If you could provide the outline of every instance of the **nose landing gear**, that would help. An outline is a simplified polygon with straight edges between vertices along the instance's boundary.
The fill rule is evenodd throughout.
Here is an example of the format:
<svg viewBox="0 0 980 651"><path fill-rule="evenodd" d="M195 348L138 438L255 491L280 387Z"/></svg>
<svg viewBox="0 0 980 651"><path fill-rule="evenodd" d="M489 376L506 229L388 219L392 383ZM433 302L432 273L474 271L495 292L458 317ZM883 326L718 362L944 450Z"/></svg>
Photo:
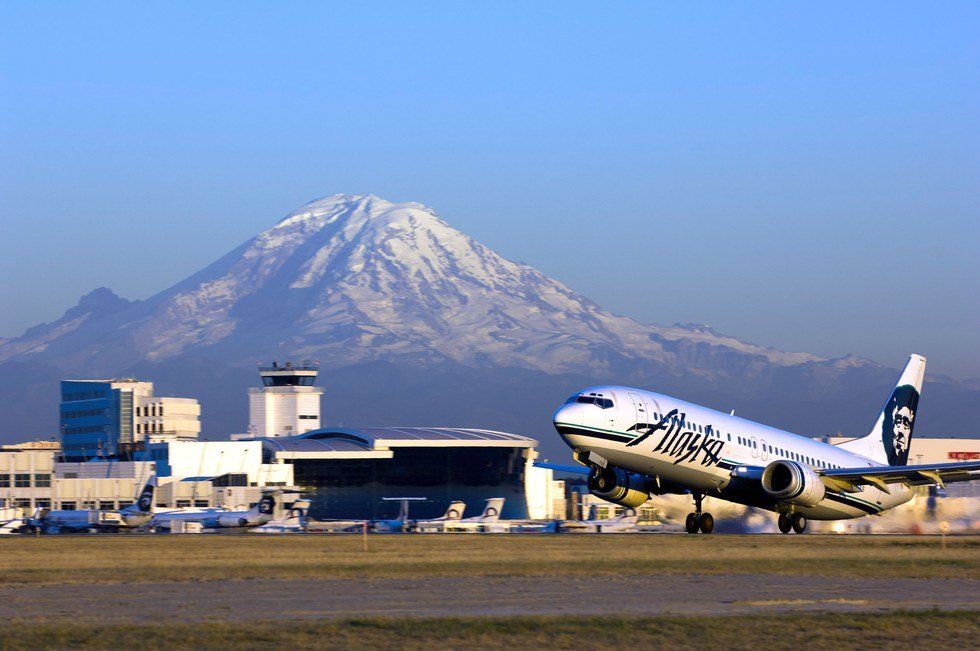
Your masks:
<svg viewBox="0 0 980 651"><path fill-rule="evenodd" d="M714 525L714 521L713 516L709 513L702 513L702 506L703 494L694 493L695 507L695 512L688 514L685 524L687 533L691 534L695 534L699 531L705 534L709 534L713 531Z"/></svg>
<svg viewBox="0 0 980 651"><path fill-rule="evenodd" d="M806 517L799 513L780 513L777 524L781 533L788 534L791 530L798 534L804 533L807 523Z"/></svg>

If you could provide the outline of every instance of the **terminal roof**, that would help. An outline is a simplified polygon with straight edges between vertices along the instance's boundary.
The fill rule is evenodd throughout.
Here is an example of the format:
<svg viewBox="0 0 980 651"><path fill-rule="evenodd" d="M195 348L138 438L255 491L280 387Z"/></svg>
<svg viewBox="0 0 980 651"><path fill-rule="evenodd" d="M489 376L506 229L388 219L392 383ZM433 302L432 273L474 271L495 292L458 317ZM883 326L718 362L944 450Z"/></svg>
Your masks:
<svg viewBox="0 0 980 651"><path fill-rule="evenodd" d="M270 437L261 439L265 448L279 458L392 458L391 448L400 447L510 447L533 448L538 444L534 439L510 433L483 429L432 427L365 427L361 428L323 428L292 437Z"/></svg>

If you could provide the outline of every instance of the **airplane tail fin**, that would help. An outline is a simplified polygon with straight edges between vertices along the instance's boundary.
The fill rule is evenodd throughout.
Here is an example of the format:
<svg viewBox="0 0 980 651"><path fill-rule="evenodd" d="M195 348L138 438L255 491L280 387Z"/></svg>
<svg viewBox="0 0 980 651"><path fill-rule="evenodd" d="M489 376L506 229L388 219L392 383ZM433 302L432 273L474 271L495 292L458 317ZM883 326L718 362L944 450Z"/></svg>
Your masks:
<svg viewBox="0 0 980 651"><path fill-rule="evenodd" d="M481 515L482 520L488 522L495 522L499 520L500 513L503 507L506 498L489 498L483 512Z"/></svg>
<svg viewBox="0 0 980 651"><path fill-rule="evenodd" d="M457 520L461 519L465 510L466 503L459 500L451 502L444 515L444 518L448 520Z"/></svg>
<svg viewBox="0 0 980 651"><path fill-rule="evenodd" d="M146 514L153 512L155 489L157 485L157 478L154 473L148 480L142 489L135 503L126 509L136 512Z"/></svg>
<svg viewBox="0 0 980 651"><path fill-rule="evenodd" d="M281 490L278 490L263 494L256 506L251 509L250 515L267 516L271 519L276 519L277 513L281 515L282 504L280 499L283 493Z"/></svg>
<svg viewBox="0 0 980 651"><path fill-rule="evenodd" d="M311 503L309 500L302 499L294 502L286 519L286 524L296 524L303 525L306 519L308 510Z"/></svg>
<svg viewBox="0 0 980 651"><path fill-rule="evenodd" d="M913 354L899 378L894 389L882 408L871 431L864 437L843 443L838 447L866 457L876 462L892 466L902 466L907 464L915 419L918 409L918 401L922 390L926 361L924 356Z"/></svg>

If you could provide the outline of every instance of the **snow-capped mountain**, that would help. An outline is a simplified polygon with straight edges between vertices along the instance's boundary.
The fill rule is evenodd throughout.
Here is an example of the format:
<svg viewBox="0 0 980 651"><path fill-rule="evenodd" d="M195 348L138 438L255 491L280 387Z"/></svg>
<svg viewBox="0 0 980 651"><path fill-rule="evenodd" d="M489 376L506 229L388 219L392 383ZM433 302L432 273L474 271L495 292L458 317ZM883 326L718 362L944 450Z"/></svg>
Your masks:
<svg viewBox="0 0 980 651"><path fill-rule="evenodd" d="M0 341L0 378L42 368L45 385L58 376L139 373L182 395L197 389L206 413L227 413L229 417L205 422L213 436L243 428L245 407L231 408L259 361L313 359L346 384L341 387L327 379L328 393L362 393L365 401L383 400L393 411L379 418L404 424L418 406L427 423L459 423L484 416L482 424L529 429L530 417L499 417L499 396L510 394L513 411L546 414L558 396L545 391L544 404L519 406L547 386L563 393L586 381L616 381L670 388L728 404L764 405L763 397L794 388L792 404L811 409L815 400L836 395L858 382L888 384L892 372L857 356L832 361L804 353L788 353L739 341L703 326L643 324L614 314L529 266L510 261L448 225L430 209L417 203L392 203L371 195L335 195L310 202L198 273L144 301L126 301L103 287L90 293L55 322L31 328L21 336ZM363 412L349 404L335 410L328 397L325 412L363 421L380 417L365 405ZM202 379L217 373L232 389L218 389ZM0 406L19 414L20 403L9 397ZM378 385L383 397L357 385L362 383ZM56 402L57 385L45 387ZM486 399L465 393L468 386Z"/></svg>
<svg viewBox="0 0 980 651"><path fill-rule="evenodd" d="M162 361L194 351L217 355L234 365L270 357L316 358L333 367L404 356L420 361L451 360L467 366L519 367L553 373L613 369L616 360L647 360L670 366L711 361L681 352L681 344L714 347L751 356L764 364L787 365L822 360L804 353L787 353L748 344L697 326L654 327L605 312L596 304L531 267L509 261L446 224L430 209L417 203L392 203L371 195L334 195L308 204L189 279L141 303L128 303L103 288L91 293L53 325L36 328L0 347L0 362L25 354L51 357L60 366L103 366L92 354L111 355L110 366L142 360Z"/></svg>

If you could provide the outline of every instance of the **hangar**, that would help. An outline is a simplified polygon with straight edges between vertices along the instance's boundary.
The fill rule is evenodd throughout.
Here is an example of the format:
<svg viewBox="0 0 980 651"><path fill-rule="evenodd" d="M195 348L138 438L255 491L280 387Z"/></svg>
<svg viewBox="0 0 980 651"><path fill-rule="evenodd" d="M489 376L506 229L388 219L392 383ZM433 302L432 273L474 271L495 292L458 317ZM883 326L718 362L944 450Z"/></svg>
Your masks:
<svg viewBox="0 0 980 651"><path fill-rule="evenodd" d="M467 503L467 514L476 514L488 497L506 497L502 517L509 519L528 518L528 478L536 474L531 472L537 441L520 435L481 429L429 427L365 427L361 428L323 428L295 436L262 438L264 463L287 463L293 466L294 480L312 499L310 515L317 519L368 519L394 516L393 505L382 501L382 497L425 497L428 501L412 504L412 517L441 516L450 500L461 500Z"/></svg>

